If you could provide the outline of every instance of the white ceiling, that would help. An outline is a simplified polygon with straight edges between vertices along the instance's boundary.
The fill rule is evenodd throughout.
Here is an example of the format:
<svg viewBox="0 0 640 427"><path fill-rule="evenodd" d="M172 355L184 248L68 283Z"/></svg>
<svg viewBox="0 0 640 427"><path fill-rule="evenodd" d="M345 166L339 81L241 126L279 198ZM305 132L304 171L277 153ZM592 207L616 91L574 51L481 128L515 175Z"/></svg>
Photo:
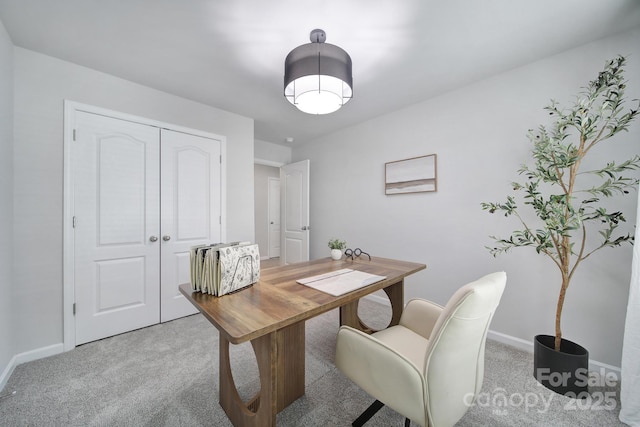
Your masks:
<svg viewBox="0 0 640 427"><path fill-rule="evenodd" d="M294 145L429 98L486 77L640 25L640 0L276 0L0 0L0 18L15 45L98 70L173 94L255 119L255 138L284 145L287 137L294 137ZM324 116L310 116L296 110L283 96L283 61L290 50L309 41L309 32L315 28L325 29L328 43L338 45L347 51L353 59L354 98L338 112Z"/></svg>

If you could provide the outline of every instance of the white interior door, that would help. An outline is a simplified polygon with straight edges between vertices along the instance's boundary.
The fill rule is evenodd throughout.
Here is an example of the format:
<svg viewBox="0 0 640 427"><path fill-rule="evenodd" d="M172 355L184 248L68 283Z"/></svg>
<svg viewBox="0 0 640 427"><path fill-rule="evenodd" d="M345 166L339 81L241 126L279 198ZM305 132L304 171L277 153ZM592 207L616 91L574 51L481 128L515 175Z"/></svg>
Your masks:
<svg viewBox="0 0 640 427"><path fill-rule="evenodd" d="M280 223L280 213L281 209L280 204L280 181L278 178L268 177L268 220L269 258L280 257L280 234L281 230Z"/></svg>
<svg viewBox="0 0 640 427"><path fill-rule="evenodd" d="M309 160L305 160L283 166L280 171L281 191L281 225L282 229L281 240L281 255L282 263L287 264L309 260L309 254L309 168L310 164Z"/></svg>
<svg viewBox="0 0 640 427"><path fill-rule="evenodd" d="M161 322L167 321L197 312L194 306L186 300L179 291L178 286L189 281L189 248L194 245L221 242L221 166L220 161L221 141L164 129L161 133L161 303Z"/></svg>
<svg viewBox="0 0 640 427"><path fill-rule="evenodd" d="M76 128L72 152L74 175L74 273L76 312L76 345L157 323L160 311L159 268L160 232L159 215L159 128L89 113L78 112L76 116Z"/></svg>

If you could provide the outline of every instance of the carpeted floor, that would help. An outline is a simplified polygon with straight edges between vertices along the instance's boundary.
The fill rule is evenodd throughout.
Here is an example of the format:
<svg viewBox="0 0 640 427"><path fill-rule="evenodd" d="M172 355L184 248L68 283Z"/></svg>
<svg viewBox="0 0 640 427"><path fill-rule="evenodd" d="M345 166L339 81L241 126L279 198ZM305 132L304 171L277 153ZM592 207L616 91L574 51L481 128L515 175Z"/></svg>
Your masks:
<svg viewBox="0 0 640 427"><path fill-rule="evenodd" d="M231 426L218 401L218 333L200 314L188 317L83 345L69 352L20 365L15 370L0 397L0 426ZM532 376L532 355L489 340L487 344L484 386L478 400L456 426L509 426L624 426L618 419L619 386L609 388L591 387L592 398L578 401L559 396L538 385ZM277 415L277 426L347 426L374 400L342 375L333 364L336 334L338 327L338 311L334 310L307 322L306 361L306 394ZM233 374L242 398L250 398L257 390L257 367L250 344L232 346ZM390 308L363 299L359 314L373 327L381 327L390 317ZM368 426L403 426L403 417L385 407L369 421Z"/></svg>

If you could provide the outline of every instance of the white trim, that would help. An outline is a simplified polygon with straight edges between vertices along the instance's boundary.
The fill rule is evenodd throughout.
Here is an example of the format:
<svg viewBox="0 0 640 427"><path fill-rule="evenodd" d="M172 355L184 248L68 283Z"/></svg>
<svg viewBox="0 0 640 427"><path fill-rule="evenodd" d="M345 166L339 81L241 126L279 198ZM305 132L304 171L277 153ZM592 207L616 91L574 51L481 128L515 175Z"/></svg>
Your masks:
<svg viewBox="0 0 640 427"><path fill-rule="evenodd" d="M75 301L74 262L74 236L72 224L74 214L73 173L72 151L73 133L76 122L76 113L82 111L159 128L193 135L220 141L221 155L220 181L221 189L220 201L221 215L220 223L221 231L221 241L226 241L227 212L226 171L227 158L226 137L208 132L184 127L155 120L84 104L69 100L64 100L63 153L63 336L62 351L68 351L74 348L76 344L75 333L75 317L73 313L73 305Z"/></svg>
<svg viewBox="0 0 640 427"><path fill-rule="evenodd" d="M10 377L17 366L21 364L43 358L62 353L64 351L62 342L60 343L28 351L23 353L18 354L12 357L7 366L0 376L0 390L4 389Z"/></svg>
<svg viewBox="0 0 640 427"><path fill-rule="evenodd" d="M15 355L0 376L0 391L4 388L9 378L17 365L61 353L68 350L61 344L55 344L50 346L44 347ZM495 331L489 330L488 334L488 338L497 342L514 347L531 354L533 353L533 342L525 340ZM593 360L590 360L589 371L603 371L606 373L611 372L615 374L620 378L621 368ZM375 295L369 295L363 298L391 307L388 299Z"/></svg>
<svg viewBox="0 0 640 427"><path fill-rule="evenodd" d="M44 347L43 347L25 352L19 354L15 356L16 366L25 363L51 356L59 354L63 352L63 343L59 343Z"/></svg>
<svg viewBox="0 0 640 427"><path fill-rule="evenodd" d="M74 195L73 191L74 185L72 170L72 153L71 149L73 137L73 129L75 122L76 103L64 100L63 155L63 340L64 352L75 348L75 323L73 311L73 305L75 301L74 262L74 237L72 223L74 212Z"/></svg>
<svg viewBox="0 0 640 427"><path fill-rule="evenodd" d="M227 174L227 151L226 138L221 136L220 136L221 146L221 159L220 178L221 192L220 196L221 228L221 242L227 242L227 184L226 180Z"/></svg>
<svg viewBox="0 0 640 427"><path fill-rule="evenodd" d="M11 360L9 362L5 369L0 376L0 390L4 389L7 383L9 378L12 374L15 368L16 364L16 356L13 356Z"/></svg>
<svg viewBox="0 0 640 427"><path fill-rule="evenodd" d="M495 331L489 330L488 334L488 338L501 343L511 346L528 353L533 354L534 350L533 340L530 341L515 337ZM622 368L594 360L590 358L589 361L589 371L595 371L607 373L611 372L617 375L617 378L620 378L621 369Z"/></svg>
<svg viewBox="0 0 640 427"><path fill-rule="evenodd" d="M64 100L65 110L68 108L71 112L80 111L106 116L109 117L164 129L185 133L206 138L219 140L226 144L226 137L209 132L185 127L155 120L130 114L102 108L69 100Z"/></svg>
<svg viewBox="0 0 640 427"><path fill-rule="evenodd" d="M286 163L263 159L256 159L258 158L254 159L254 164L276 167L279 168L285 165Z"/></svg>
<svg viewBox="0 0 640 427"><path fill-rule="evenodd" d="M392 307L389 300L386 296L384 297L378 295L372 294L367 295L363 298L384 305L388 307Z"/></svg>
<svg viewBox="0 0 640 427"><path fill-rule="evenodd" d="M267 216L266 220L267 238L267 252L270 258L280 257L280 249L278 250L278 254L274 255L272 252L273 239L270 224L271 226L271 213L274 202L274 196L272 193L272 182L277 181L279 190L281 188L280 183L280 177L267 176ZM280 222L280 234L277 239L282 242L282 227ZM281 208L279 201L277 207L279 215L279 219L283 216L279 212Z"/></svg>
<svg viewBox="0 0 640 427"><path fill-rule="evenodd" d="M533 354L533 341L529 341L519 338L515 337L491 330L488 330L488 338L497 342L502 343L526 352Z"/></svg>
<svg viewBox="0 0 640 427"><path fill-rule="evenodd" d="M488 339L507 345L528 353L533 354L533 339L530 341L491 330L488 330ZM620 379L621 368L591 359L589 361L589 370L594 371L607 373L611 372L618 376L616 377ZM390 303L388 298L372 294L365 296L364 298L381 304L390 307Z"/></svg>
<svg viewBox="0 0 640 427"><path fill-rule="evenodd" d="M592 360L590 360L590 365L589 367L590 371L595 371L597 366L598 370L602 369L606 373L611 372L616 373L618 379L622 378L621 377L621 367L618 367L600 362Z"/></svg>

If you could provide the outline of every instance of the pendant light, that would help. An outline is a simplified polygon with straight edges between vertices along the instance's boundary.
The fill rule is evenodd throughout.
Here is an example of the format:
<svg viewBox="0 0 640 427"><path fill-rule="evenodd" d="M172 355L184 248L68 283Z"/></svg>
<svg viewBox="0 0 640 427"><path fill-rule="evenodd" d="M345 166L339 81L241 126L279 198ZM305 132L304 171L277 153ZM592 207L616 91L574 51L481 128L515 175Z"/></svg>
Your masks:
<svg viewBox="0 0 640 427"><path fill-rule="evenodd" d="M337 46L325 43L326 33L320 29L314 29L310 34L310 43L299 46L291 51L285 59L284 88L284 94L288 101L305 113L320 115L335 112L352 98L352 62L350 57L344 50Z"/></svg>

